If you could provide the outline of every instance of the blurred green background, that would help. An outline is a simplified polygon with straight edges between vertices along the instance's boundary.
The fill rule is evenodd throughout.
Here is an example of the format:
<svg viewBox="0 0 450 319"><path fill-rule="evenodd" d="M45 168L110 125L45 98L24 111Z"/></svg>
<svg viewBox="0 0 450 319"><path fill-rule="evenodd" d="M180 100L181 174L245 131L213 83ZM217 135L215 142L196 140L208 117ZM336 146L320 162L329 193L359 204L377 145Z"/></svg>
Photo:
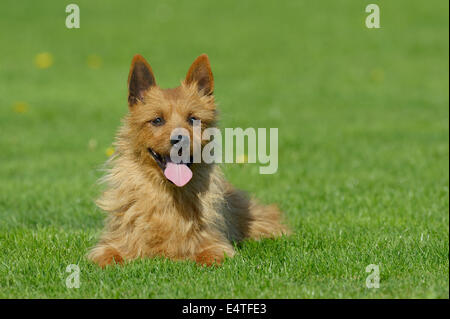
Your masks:
<svg viewBox="0 0 450 319"><path fill-rule="evenodd" d="M229 297L264 298L448 298L449 272L449 184L448 1L216 1L76 1L81 11L81 29L67 29L65 6L71 2L1 0L0 11L0 298L86 297L191 298ZM127 112L126 83L131 58L138 52L150 62L160 87L176 87L197 55L208 53L215 77L215 93L221 114L221 127L277 127L279 131L279 171L273 175L258 175L258 165L225 165L224 170L231 182L267 202L277 202L296 233L288 239L244 243L237 256L218 269L202 269L189 262L175 263L162 259L136 261L126 266L101 271L84 258L87 249L95 243L105 217L92 202L101 190L95 181L103 174L98 170L111 152L111 144L121 118ZM381 8L381 29L367 29L365 6L374 2ZM66 265L79 264L82 272L80 289L65 288ZM380 289L366 289L367 264L380 264L381 278Z"/></svg>

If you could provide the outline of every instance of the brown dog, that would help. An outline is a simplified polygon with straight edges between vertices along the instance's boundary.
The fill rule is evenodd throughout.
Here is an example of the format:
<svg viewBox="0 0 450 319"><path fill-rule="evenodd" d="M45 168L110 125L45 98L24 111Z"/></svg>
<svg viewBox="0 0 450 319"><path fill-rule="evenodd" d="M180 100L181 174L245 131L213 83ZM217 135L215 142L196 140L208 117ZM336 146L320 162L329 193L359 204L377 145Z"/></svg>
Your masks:
<svg viewBox="0 0 450 319"><path fill-rule="evenodd" d="M193 136L192 122L200 119L202 130L216 125L216 108L213 95L213 78L208 57L204 53L195 60L180 86L172 89L162 89L157 86L151 67L142 56L137 55L133 58L128 80L128 98L129 110L116 139L116 152L109 161L110 169L104 180L108 184L108 188L97 202L98 206L109 213L106 223L106 228L99 243L90 251L88 258L103 267L111 263L143 257L164 256L175 260L188 259L207 265L222 262L225 256L231 257L235 254L232 243L248 238L274 237L289 233L288 229L280 223L281 214L276 206L264 206L249 198L242 192L234 189L225 179L216 165L203 163L173 164L168 156L173 145L172 130L176 128L184 128Z"/></svg>

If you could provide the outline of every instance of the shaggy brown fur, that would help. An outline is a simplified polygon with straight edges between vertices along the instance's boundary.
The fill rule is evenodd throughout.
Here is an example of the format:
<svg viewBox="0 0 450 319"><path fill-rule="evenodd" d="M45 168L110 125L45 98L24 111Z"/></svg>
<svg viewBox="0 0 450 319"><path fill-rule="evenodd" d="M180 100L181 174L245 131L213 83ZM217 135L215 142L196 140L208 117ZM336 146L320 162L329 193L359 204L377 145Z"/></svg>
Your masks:
<svg viewBox="0 0 450 319"><path fill-rule="evenodd" d="M192 137L193 131L188 119L192 117L201 120L202 129L216 125L216 110L213 94L213 79L208 57L204 55L199 56L192 65L185 79L178 88L162 89L157 86L150 66L141 55L136 55L133 59L128 80L129 92L129 110L116 139L116 152L109 161L110 167L108 174L103 178L108 187L96 204L109 214L106 223L106 228L98 244L90 251L88 258L102 267L112 263L143 257L164 256L175 260L188 259L208 265L222 262L225 256L232 257L235 253L232 243L248 238L276 237L289 232L280 222L281 214L276 206L264 206L249 198L242 192L234 189L224 178L219 168L213 164L193 163L191 167L194 176L185 187L178 187L168 181L148 150L150 148L159 154L169 154L171 148L170 137L172 129L181 127L189 131ZM158 117L164 121L155 126L154 119Z"/></svg>

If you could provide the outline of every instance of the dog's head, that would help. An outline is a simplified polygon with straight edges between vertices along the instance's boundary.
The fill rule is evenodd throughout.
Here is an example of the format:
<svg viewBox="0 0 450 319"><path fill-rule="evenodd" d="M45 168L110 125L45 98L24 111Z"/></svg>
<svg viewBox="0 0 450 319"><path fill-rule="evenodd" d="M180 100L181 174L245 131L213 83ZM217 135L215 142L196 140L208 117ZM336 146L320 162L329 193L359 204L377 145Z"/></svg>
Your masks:
<svg viewBox="0 0 450 319"><path fill-rule="evenodd" d="M208 57L204 53L194 61L180 86L170 89L161 89L157 84L151 67L140 54L133 57L128 79L128 100L129 108L128 125L129 129L128 140L133 153L139 157L139 162L160 171L159 177L169 180L179 187L187 184L195 172L196 166L191 162L195 143L198 148L209 141L202 141L201 136L204 129L215 126L216 120L216 109L213 96L214 82ZM188 149L188 156L184 156L182 161L174 161L171 154L178 147L181 152L181 145L185 154ZM189 142L189 149L187 147L185 142Z"/></svg>

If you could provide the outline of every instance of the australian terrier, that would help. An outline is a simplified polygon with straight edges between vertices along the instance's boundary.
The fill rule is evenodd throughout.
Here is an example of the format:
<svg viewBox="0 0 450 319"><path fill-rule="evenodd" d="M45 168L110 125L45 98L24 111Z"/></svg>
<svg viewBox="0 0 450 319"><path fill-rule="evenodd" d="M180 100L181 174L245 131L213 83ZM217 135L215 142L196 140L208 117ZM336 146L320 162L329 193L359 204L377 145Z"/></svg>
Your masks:
<svg viewBox="0 0 450 319"><path fill-rule="evenodd" d="M133 57L128 79L128 100L129 110L117 135L115 143L115 154L108 160L109 170L103 181L107 183L107 189L97 201L97 205L108 214L105 229L98 244L89 252L88 258L102 267L112 263L117 263L142 257L162 256L175 260L189 259L203 265L219 264L226 258L236 254L232 244L248 238L255 239L280 236L290 232L281 222L281 213L275 205L265 206L250 198L243 192L235 189L224 178L219 167L215 164L184 162L177 163L171 160L170 153L175 144L184 139L193 139L193 121L200 121L202 130L217 125L217 113L213 94L214 82L208 56L203 54L194 61L180 86L170 89L162 89L157 85L151 67L140 54ZM173 131L182 127L190 136L173 135Z"/></svg>

